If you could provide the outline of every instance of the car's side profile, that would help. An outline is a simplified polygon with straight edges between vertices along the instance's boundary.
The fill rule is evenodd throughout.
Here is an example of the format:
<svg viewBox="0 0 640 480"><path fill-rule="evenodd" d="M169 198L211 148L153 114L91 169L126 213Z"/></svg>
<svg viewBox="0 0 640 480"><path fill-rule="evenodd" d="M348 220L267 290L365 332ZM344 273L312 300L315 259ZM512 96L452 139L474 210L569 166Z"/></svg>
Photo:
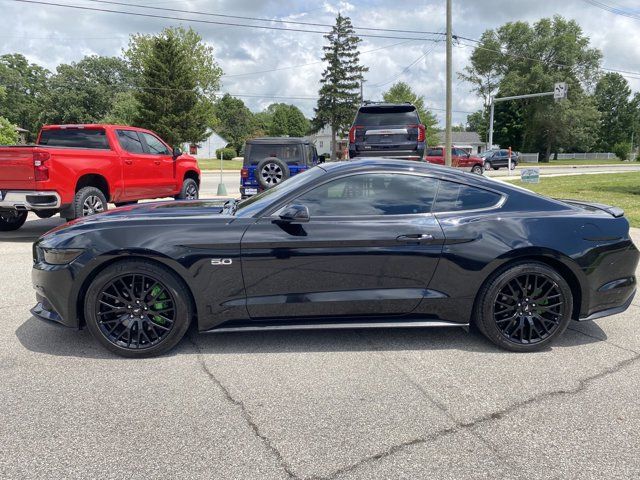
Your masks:
<svg viewBox="0 0 640 480"><path fill-rule="evenodd" d="M491 341L508 350L529 351L545 347L564 331L571 320L589 320L625 310L635 294L635 269L640 255L629 236L629 224L618 208L600 205L558 201L497 181L443 167L407 161L365 159L317 166L243 202L194 201L133 205L77 221L47 233L34 244L33 282L38 296L34 315L75 328L86 326L105 347L124 356L146 356L163 353L178 343L193 320L200 331L210 332L248 329L443 326L476 325Z"/></svg>

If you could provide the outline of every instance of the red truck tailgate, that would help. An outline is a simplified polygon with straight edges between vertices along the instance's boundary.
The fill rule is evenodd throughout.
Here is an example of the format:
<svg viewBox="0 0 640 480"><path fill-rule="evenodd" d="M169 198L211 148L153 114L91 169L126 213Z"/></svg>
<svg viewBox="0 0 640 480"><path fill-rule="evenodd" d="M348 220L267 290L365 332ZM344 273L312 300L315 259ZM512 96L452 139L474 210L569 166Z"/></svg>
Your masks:
<svg viewBox="0 0 640 480"><path fill-rule="evenodd" d="M30 146L11 146L7 147L0 147L0 190L31 190L35 189L33 152L36 147Z"/></svg>

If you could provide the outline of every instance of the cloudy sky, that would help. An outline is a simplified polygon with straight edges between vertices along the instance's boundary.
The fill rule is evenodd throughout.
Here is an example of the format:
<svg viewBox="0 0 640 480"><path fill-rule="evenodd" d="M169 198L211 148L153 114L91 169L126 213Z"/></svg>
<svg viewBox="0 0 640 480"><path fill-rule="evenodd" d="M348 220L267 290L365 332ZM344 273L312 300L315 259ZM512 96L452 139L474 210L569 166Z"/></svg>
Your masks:
<svg viewBox="0 0 640 480"><path fill-rule="evenodd" d="M261 29L116 14L5 0L0 0L0 9L3 27L0 37L0 53L20 52L34 62L53 70L59 63L75 61L88 54L119 55L132 33L155 33L167 26L180 24L193 27L214 47L216 58L224 71L222 90L241 97L253 111L260 110L276 100L297 104L308 116L312 116L322 65L320 61L324 40L321 34ZM324 27L310 27L171 12L133 6L137 5L251 17L331 24L338 12L350 16L354 26L441 32L445 32L445 0L391 0L263 0L117 0L130 6L109 5L87 0L40 0L44 3L54 3L212 21L255 24L323 31ZM532 21L557 14L577 20L594 45L604 52L603 66L633 72L640 72L640 7L636 0L597 0L602 4L616 8L620 14L610 13L584 0L453 0L453 33L477 39L484 30L515 20ZM377 100L394 81L406 81L424 98L442 123L445 92L445 48L442 42L385 38L363 38L361 60L369 68L364 89L366 99ZM481 101L471 93L467 84L456 79L454 83L454 122L463 122L467 114L481 107ZM454 72L462 71L473 49L464 45L454 48ZM640 91L640 75L628 75L630 83L634 91ZM360 31L364 33L404 37L409 35Z"/></svg>

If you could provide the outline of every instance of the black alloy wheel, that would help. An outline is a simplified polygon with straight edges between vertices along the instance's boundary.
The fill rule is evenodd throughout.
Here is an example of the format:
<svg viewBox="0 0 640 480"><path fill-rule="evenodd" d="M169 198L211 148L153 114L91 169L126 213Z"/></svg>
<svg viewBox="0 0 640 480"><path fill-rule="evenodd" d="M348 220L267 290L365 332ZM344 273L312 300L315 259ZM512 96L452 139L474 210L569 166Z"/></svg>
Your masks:
<svg viewBox="0 0 640 480"><path fill-rule="evenodd" d="M188 291L181 280L172 272L158 265L140 260L129 260L117 263L107 268L97 276L87 291L85 307L85 318L89 329L95 338L110 350L123 356L138 357L157 355L166 352L178 343L187 330L191 316Z"/></svg>
<svg viewBox="0 0 640 480"><path fill-rule="evenodd" d="M547 265L532 262L513 266L492 279L483 287L476 314L476 322L480 329L491 341L504 348L515 351L531 351L541 349L565 331L571 318L573 303L572 293L565 279Z"/></svg>
<svg viewBox="0 0 640 480"><path fill-rule="evenodd" d="M28 215L28 211L8 210L6 211L0 211L0 231L13 231L18 229L23 226L26 221Z"/></svg>

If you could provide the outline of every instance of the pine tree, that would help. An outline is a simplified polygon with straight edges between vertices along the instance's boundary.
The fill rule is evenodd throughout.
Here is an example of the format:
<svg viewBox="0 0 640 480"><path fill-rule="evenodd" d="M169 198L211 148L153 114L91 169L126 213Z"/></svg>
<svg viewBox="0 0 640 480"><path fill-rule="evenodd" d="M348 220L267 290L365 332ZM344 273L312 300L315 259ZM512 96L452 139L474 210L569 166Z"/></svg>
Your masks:
<svg viewBox="0 0 640 480"><path fill-rule="evenodd" d="M324 36L330 43L323 47L324 52L323 61L327 62L327 66L323 73L320 81L321 85L319 92L320 97L315 112L314 126L319 129L327 125L331 128L331 159L336 160L336 148L335 141L337 133L344 134L353 119L361 100L359 90L364 74L369 69L360 65L358 45L362 40L355 34L350 18L338 14L335 24L330 33Z"/></svg>
<svg viewBox="0 0 640 480"><path fill-rule="evenodd" d="M197 89L197 72L192 66L186 53L180 46L178 39L168 31L163 34L153 38L149 55L143 60L140 90L136 92L135 98L139 105L136 125L154 130L171 145L177 146L183 143L195 143L202 140L205 136L212 114L206 103L200 101Z"/></svg>

